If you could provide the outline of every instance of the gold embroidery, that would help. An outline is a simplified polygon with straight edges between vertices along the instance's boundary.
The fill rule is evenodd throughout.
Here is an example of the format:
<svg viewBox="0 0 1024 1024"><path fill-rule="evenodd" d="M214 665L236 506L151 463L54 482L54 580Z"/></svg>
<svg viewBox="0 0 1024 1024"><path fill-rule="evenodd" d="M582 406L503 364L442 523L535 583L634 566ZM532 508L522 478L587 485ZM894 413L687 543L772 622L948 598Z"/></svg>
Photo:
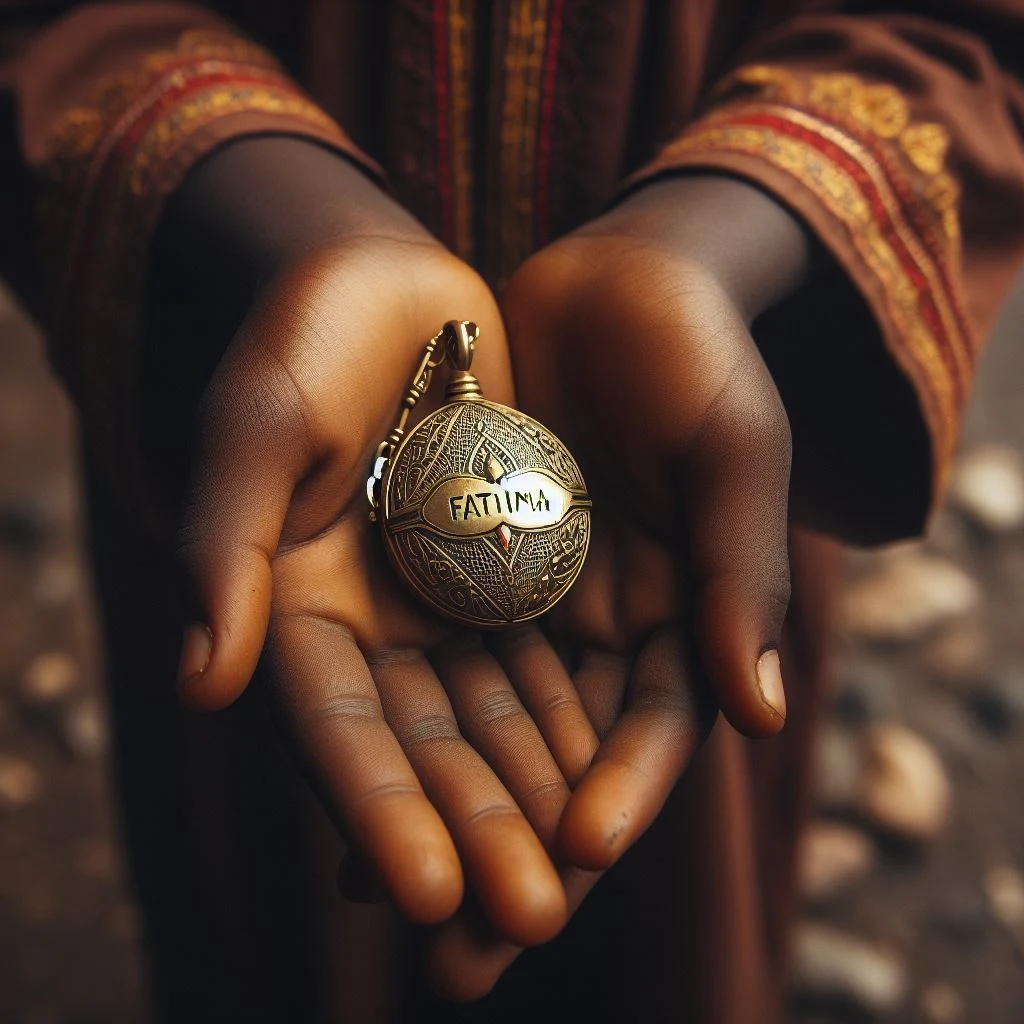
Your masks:
<svg viewBox="0 0 1024 1024"><path fill-rule="evenodd" d="M951 180L943 168L950 143L949 129L937 122L913 122L907 100L895 87L885 83L872 83L850 73L814 73L802 75L783 68L767 65L752 65L741 68L723 82L715 92L721 96L739 87L755 88L762 99L803 108L812 113L830 117L885 140L899 143L892 151L917 171L929 178L944 174L946 183L933 189L930 182L920 190L932 207L943 232L950 241L958 243L960 236L957 210L960 191L951 192L947 182Z"/></svg>
<svg viewBox="0 0 1024 1024"><path fill-rule="evenodd" d="M960 187L956 179L946 172L941 172L928 183L924 193L925 197L940 216L945 235L951 240L958 241L960 236L959 211ZM951 253L956 265L960 250L958 245L951 248Z"/></svg>
<svg viewBox="0 0 1024 1024"><path fill-rule="evenodd" d="M900 135L900 143L911 162L921 171L930 176L934 176L943 171L946 155L950 141L948 131L941 125L934 123L920 123L908 126Z"/></svg>
<svg viewBox="0 0 1024 1024"><path fill-rule="evenodd" d="M807 96L811 106L846 112L865 129L884 138L893 138L908 124L909 116L907 104L899 92L891 86L884 84L866 84L854 75L840 74L826 75L812 75L808 81ZM799 101L800 90L795 90L794 100Z"/></svg>
<svg viewBox="0 0 1024 1024"><path fill-rule="evenodd" d="M505 87L501 127L500 188L501 215L498 278L502 279L531 252L534 242L534 197L537 139L540 117L541 78L548 25L548 0L516 0L509 8L508 35L505 63Z"/></svg>
<svg viewBox="0 0 1024 1024"><path fill-rule="evenodd" d="M344 137L335 123L284 77L273 58L256 46L221 32L188 32L169 50L148 56L135 67L108 77L96 87L91 106L69 110L54 124L50 134L40 221L41 243L51 251L45 264L56 271L50 306L55 309L54 355L80 395L84 422L102 464L118 493L145 514L151 512L144 489L145 474L133 439L137 358L134 345L151 236L165 197L208 144L231 131L230 127L201 134L227 117L246 113L261 116L262 122L344 146Z"/></svg>
<svg viewBox="0 0 1024 1024"><path fill-rule="evenodd" d="M245 85L218 87L198 94L175 106L168 116L160 120L149 130L138 148L130 166L128 181L130 190L137 196L145 195L154 185L151 172L166 158L168 147L180 148L191 134L214 119L249 111L297 119L328 131L336 130L334 122L314 104L291 91Z"/></svg>
<svg viewBox="0 0 1024 1024"><path fill-rule="evenodd" d="M901 361L908 359L928 383L921 396L936 434L935 462L938 480L944 480L952 453L961 404L956 391L969 377L973 356L973 339L965 337L936 263L904 219L901 206L888 181L884 170L864 147L832 125L799 110L770 104L753 104L712 115L689 134L669 145L659 160L673 164L706 160L714 152L735 152L763 159L785 171L810 189L833 216L843 223L858 254L881 285L888 314L901 342L895 353ZM764 114L787 120L841 148L867 176L883 205L896 234L927 283L927 293L934 302L955 368L951 369L941 356L941 344L922 312L919 291L884 232L858 181L843 167L828 158L809 141L786 134L767 125L737 123L740 114ZM948 174L932 179L929 202L954 212L958 186Z"/></svg>
<svg viewBox="0 0 1024 1024"><path fill-rule="evenodd" d="M94 148L108 123L148 84L184 57L193 57L197 60L217 60L237 71L240 65L259 71L281 74L277 62L267 51L245 40L217 30L191 30L182 33L172 48L147 55L137 66L105 76L95 87L88 106L71 108L63 113L50 128L47 144L48 159L59 161L76 160Z"/></svg>

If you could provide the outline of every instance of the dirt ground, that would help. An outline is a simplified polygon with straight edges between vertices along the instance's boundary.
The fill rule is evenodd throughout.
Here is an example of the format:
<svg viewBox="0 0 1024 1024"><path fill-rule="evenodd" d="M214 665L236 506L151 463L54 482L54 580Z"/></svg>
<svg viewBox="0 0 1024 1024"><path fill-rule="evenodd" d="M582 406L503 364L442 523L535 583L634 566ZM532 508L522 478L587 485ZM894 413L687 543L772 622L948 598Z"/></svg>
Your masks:
<svg viewBox="0 0 1024 1024"><path fill-rule="evenodd" d="M4 1024L128 1024L149 1021L138 921L118 841L116 799L110 787L95 609L82 545L73 421L67 403L45 368L39 338L0 295L0 1021ZM951 822L939 838L915 851L882 841L874 868L806 915L860 939L906 970L906 995L884 1020L1016 1024L1024 1019L1024 934L993 907L992 872L1016 879L1024 868L1024 712L987 703L985 688L946 685L935 680L924 642L877 646L843 634L835 716L844 728L873 720L901 722L931 742L954 787ZM965 569L979 583L982 599L969 624L983 639L974 674L987 679L1024 670L1024 536L986 541L949 513L938 520L927 548ZM1024 289L1009 309L983 366L964 444L998 440L1024 450L1024 347L1016 333L1024 314ZM807 1024L861 1019L852 1007L794 1007L794 1020ZM879 555L852 557L851 579L871 574Z"/></svg>

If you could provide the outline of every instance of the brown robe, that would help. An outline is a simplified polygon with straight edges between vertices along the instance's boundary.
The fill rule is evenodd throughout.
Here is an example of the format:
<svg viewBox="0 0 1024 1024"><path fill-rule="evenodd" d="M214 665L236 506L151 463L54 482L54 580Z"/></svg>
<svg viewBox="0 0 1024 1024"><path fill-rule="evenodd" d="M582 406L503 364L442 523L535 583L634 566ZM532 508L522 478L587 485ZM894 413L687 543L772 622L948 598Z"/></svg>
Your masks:
<svg viewBox="0 0 1024 1024"><path fill-rule="evenodd" d="M104 608L126 832L146 922L157 1001L166 1020L336 1020L365 1021L571 1019L760 1023L781 1017L795 841L806 803L809 744L821 698L835 551L830 542L797 532L793 544L795 594L783 646L791 718L782 737L751 744L721 723L648 835L603 882L557 941L521 957L492 996L472 1008L446 1007L430 997L414 969L419 937L382 910L343 905L330 891L339 846L291 771L253 692L219 717L197 720L178 711L170 687L175 655L166 546L156 534L138 438L138 344L150 241L165 199L204 152L240 134L280 133L312 138L360 163L497 287L529 253L655 175L695 170L739 176L770 192L802 218L841 270L755 326L794 423L795 457L812 464L843 457L869 480L881 446L922 434L919 460L896 486L913 489L923 510L943 487L977 352L1024 249L1024 84L1024 11L1017 0L875 3L826 0L418 0L354 3L229 0L209 5L0 3L0 270L48 328L54 364L79 403L90 465L95 566ZM815 428L826 404L850 420L853 445L837 453ZM883 494L872 535L893 532Z"/></svg>

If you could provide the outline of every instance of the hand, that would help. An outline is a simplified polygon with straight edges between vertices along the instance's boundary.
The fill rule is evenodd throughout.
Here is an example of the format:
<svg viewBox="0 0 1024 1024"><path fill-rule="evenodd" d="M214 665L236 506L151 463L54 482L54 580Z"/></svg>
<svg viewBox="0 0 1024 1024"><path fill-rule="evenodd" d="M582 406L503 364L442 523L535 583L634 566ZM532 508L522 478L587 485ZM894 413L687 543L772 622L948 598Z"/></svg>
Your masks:
<svg viewBox="0 0 1024 1024"><path fill-rule="evenodd" d="M511 280L503 299L521 407L561 435L581 464L594 500L592 544L581 578L548 620L550 631L570 653L576 687L602 741L591 766L575 787L559 823L557 849L571 866L563 875L573 910L596 880L652 822L708 729L719 705L733 725L748 735L774 734L785 721L785 700L776 649L788 599L787 516L790 440L786 414L748 328L753 316L791 289L802 276L807 253L802 231L783 209L749 186L725 179L678 179L646 188L609 213L532 257ZM445 927L435 948L435 968L454 993L475 996L488 989L519 951L462 920Z"/></svg>
<svg viewBox="0 0 1024 1024"><path fill-rule="evenodd" d="M537 831L552 833L569 792L566 778L580 775L598 743L567 675L535 628L493 651L474 634L448 627L407 594L391 569L369 518L364 486L376 445L389 431L425 341L450 318L474 319L483 331L474 366L489 397L512 403L511 375L499 312L485 284L349 166L328 153L288 140L293 149L266 185L277 209L293 194L296 219L311 207L318 178L298 189L293 177L306 161L331 178L323 191L347 197L334 223L278 248L270 275L206 388L198 415L197 443L179 533L179 553L195 594L197 620L186 629L180 674L180 696L193 708L215 710L243 691L264 652L276 712L331 815L403 913L417 922L434 923L452 916L463 899L463 869L488 920L498 933L522 945L546 941L564 924L566 897ZM202 228L202 209L213 207L222 226L239 204L229 190L267 166L263 141L231 147L205 169L188 219Z"/></svg>

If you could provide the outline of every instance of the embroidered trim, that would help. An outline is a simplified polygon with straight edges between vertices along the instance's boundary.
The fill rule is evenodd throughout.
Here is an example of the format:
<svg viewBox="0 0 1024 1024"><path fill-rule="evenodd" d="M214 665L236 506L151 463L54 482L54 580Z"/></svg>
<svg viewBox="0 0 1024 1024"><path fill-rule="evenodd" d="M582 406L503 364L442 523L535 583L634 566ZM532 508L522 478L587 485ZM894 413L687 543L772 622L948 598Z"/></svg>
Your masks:
<svg viewBox="0 0 1024 1024"><path fill-rule="evenodd" d="M741 69L716 90L716 99L728 99L663 150L653 167L713 165L733 154L767 163L801 183L845 230L851 247L879 287L896 357L909 370L933 430L936 477L940 487L946 479L979 343L967 317L959 283L959 185L944 166L950 137L944 125L913 121L907 100L891 85L869 83L848 74L797 75L779 68L755 66Z"/></svg>
<svg viewBox="0 0 1024 1024"><path fill-rule="evenodd" d="M546 79L550 82L552 71L545 69L545 58L549 56L549 0L517 0L509 4L506 35L504 88L500 124L499 187L500 202L497 279L501 281L533 251L535 235L535 209L538 163L538 139L542 118L542 90Z"/></svg>
<svg viewBox="0 0 1024 1024"><path fill-rule="evenodd" d="M474 247L472 216L474 186L471 150L472 136L471 88L473 71L473 24L466 0L434 0L434 51L439 195L442 239L462 258L471 261Z"/></svg>
<svg viewBox="0 0 1024 1024"><path fill-rule="evenodd" d="M891 84L869 82L849 73L825 73L802 75L771 65L750 65L739 69L720 83L713 94L717 100L739 90L754 90L759 99L804 109L842 124L856 133L893 141L907 164L928 177L941 179L941 183L924 195L939 216L945 234L950 241L959 241L959 221L955 211L960 197L958 183L944 169L950 142L949 130L939 122L913 122L906 98Z"/></svg>
<svg viewBox="0 0 1024 1024"><path fill-rule="evenodd" d="M350 147L339 127L292 84L264 51L229 35L213 32L185 33L172 50L150 55L136 67L100 84L93 107L71 109L53 127L44 185L43 238L64 259L45 262L62 268L59 280L52 282L55 314L52 333L55 362L80 395L85 425L118 491L141 508L146 502L143 474L134 445L137 387L137 337L150 243L164 200L195 160L228 133L217 127L228 119L248 115L246 129L275 130L314 137L348 151Z"/></svg>

